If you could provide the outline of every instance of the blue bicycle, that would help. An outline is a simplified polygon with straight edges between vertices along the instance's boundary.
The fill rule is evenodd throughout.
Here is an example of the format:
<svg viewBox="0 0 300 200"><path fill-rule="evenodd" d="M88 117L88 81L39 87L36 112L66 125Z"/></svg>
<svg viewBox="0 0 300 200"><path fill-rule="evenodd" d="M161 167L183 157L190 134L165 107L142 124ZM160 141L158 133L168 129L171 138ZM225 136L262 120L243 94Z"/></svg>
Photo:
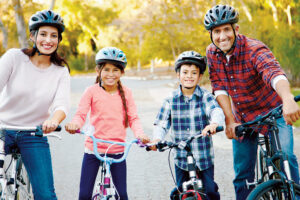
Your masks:
<svg viewBox="0 0 300 200"><path fill-rule="evenodd" d="M129 142L120 142L108 141L97 138L93 135L89 135L93 142L93 151L95 155L101 162L100 166L101 170L100 178L96 181L95 186L94 192L92 196L92 200L110 200L119 199L119 196L117 191L113 183L110 168L113 163L118 163L122 162L127 158L129 151L131 147L134 143L141 147L145 147L144 146L141 141L137 139L135 139ZM110 148L114 145L117 145L124 146L124 152L122 157L118 159L111 158L107 156L107 152L103 154L99 154L97 150L97 144L100 143L106 143L111 144L108 148L107 150ZM87 135L84 132L79 131L77 132L83 134Z"/></svg>

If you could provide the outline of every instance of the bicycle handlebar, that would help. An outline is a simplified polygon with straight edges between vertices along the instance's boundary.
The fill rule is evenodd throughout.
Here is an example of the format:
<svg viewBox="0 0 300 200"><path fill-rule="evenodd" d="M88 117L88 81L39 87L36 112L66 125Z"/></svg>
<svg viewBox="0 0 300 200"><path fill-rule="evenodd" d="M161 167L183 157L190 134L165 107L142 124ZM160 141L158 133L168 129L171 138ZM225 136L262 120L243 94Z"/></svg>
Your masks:
<svg viewBox="0 0 300 200"><path fill-rule="evenodd" d="M273 122L270 120L268 120L269 118L274 117L275 119L279 118L282 114L282 105L279 106L273 109L265 115L256 117L256 119L255 120L244 123L235 127L235 133L237 137L241 137L247 135L248 133L253 131L253 127L252 129L251 125L267 125ZM294 99L296 102L300 101L300 95L294 97Z"/></svg>
<svg viewBox="0 0 300 200"><path fill-rule="evenodd" d="M36 126L16 126L4 125L0 125L0 130L4 130L19 131L26 133L24 134L28 133L30 135L40 137L56 137L60 139L61 139L61 136L58 135L53 133L44 134L42 130L42 125ZM60 125L56 128L56 130L54 131L58 132L62 129Z"/></svg>
<svg viewBox="0 0 300 200"><path fill-rule="evenodd" d="M104 162L112 164L113 163L119 163L125 160L128 155L130 149L132 144L135 143L143 147L143 146L140 140L138 139L131 140L130 142L117 142L104 140L97 138L92 135L87 136L90 137L92 139L93 143L93 151L96 157L100 160ZM105 153L102 157L97 150L97 143L101 143L99 142L115 145L120 145L125 147L125 149L122 157L118 159L111 158L106 156L106 154ZM75 132L85 135L86 135L85 133L79 130Z"/></svg>
<svg viewBox="0 0 300 200"><path fill-rule="evenodd" d="M174 148L185 149L191 142L193 140L197 138L203 137L202 134L197 135L191 136L188 139L180 141L176 143L169 141L160 141L156 144L152 145L155 146L161 152L166 150L170 148ZM220 132L224 130L224 128L223 126L219 126L216 128L216 132ZM147 147L146 150L149 151L151 150L150 147ZM208 132L209 134L210 136L210 132Z"/></svg>

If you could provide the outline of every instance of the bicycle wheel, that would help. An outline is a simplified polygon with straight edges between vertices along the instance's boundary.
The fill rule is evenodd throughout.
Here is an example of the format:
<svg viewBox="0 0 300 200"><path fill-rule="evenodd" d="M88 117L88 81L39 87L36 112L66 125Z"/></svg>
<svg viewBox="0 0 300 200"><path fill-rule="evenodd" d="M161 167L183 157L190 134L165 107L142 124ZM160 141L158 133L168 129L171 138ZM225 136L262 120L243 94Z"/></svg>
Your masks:
<svg viewBox="0 0 300 200"><path fill-rule="evenodd" d="M27 172L25 168L21 159L19 159L16 167L17 175L17 180L16 178L17 184L17 189L16 200L33 200L33 195L31 186Z"/></svg>
<svg viewBox="0 0 300 200"><path fill-rule="evenodd" d="M283 200L290 199L289 196L289 192L285 185L283 184L281 180L276 180L270 180L259 185L250 193L247 199L248 200ZM300 195L300 186L296 184L294 184L294 189L295 195Z"/></svg>

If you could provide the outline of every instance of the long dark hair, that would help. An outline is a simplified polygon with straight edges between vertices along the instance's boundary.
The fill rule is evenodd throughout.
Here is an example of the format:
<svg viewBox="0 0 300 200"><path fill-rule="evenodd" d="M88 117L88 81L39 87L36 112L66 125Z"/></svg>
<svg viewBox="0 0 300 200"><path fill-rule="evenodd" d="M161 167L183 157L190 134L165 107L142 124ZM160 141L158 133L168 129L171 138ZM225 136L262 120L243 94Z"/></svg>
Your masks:
<svg viewBox="0 0 300 200"><path fill-rule="evenodd" d="M65 64L69 71L70 73L70 68L66 60L62 58L62 57L58 55L57 51L56 51L51 55L50 60L53 64L64 67L64 63ZM34 56L37 51L37 49L32 47L33 48L26 48L22 49L23 53L30 57Z"/></svg>
<svg viewBox="0 0 300 200"><path fill-rule="evenodd" d="M125 122L124 124L126 128L127 128L129 124L128 113L127 114L128 110L125 96L125 93L120 80L119 82L118 80L118 89L120 96L122 100L123 106L125 112L124 117L125 118ZM105 65L105 63L101 63L103 64L97 65L96 66L99 70L100 72L96 79L95 83L99 83L101 87L101 76L100 76L103 69ZM120 65L112 64L115 66L120 69L123 74L124 72L124 68Z"/></svg>

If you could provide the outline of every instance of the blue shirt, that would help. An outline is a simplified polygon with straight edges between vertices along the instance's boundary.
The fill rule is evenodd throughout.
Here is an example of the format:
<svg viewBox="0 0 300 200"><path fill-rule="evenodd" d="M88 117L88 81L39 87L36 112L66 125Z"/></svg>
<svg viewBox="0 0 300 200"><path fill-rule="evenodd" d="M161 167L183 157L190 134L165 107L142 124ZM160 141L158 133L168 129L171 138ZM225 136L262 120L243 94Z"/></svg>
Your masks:
<svg viewBox="0 0 300 200"><path fill-rule="evenodd" d="M158 139L162 140L171 128L171 138L173 142L178 142L182 140L186 140L190 135L199 135L205 127L211 123L216 123L220 125L224 125L224 113L211 93L197 85L193 94L191 97L184 96L181 90L181 85L177 90L173 92L172 96L165 100L158 114L154 123L154 139ZM212 137L201 137L192 141L191 145L193 156L199 169L204 170L212 166L213 164L214 155L212 141ZM187 171L187 158L186 160L187 152L184 150L176 149L174 154L175 164L180 168Z"/></svg>

